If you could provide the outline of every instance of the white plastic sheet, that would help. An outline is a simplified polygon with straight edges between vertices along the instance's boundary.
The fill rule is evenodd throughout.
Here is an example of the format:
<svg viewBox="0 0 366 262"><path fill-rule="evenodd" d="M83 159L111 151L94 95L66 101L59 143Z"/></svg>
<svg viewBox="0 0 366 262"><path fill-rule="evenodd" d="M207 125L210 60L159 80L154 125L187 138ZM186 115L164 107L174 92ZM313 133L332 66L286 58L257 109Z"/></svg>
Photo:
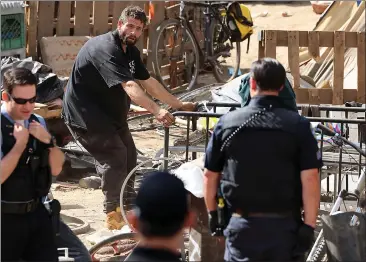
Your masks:
<svg viewBox="0 0 366 262"><path fill-rule="evenodd" d="M188 162L183 164L175 171L175 175L182 180L185 185L185 188L195 196L198 198L203 198L203 170L199 167L192 163Z"/></svg>

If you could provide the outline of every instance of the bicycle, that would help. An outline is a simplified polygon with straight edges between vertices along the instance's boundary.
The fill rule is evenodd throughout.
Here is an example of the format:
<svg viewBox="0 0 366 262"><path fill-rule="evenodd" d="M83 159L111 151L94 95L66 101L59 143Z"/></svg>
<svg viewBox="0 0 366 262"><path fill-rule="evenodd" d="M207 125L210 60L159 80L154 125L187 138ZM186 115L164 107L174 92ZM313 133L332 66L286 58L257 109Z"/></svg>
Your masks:
<svg viewBox="0 0 366 262"><path fill-rule="evenodd" d="M352 216L350 223L351 226L356 226L358 218L357 213L362 213L366 214L366 210L362 210L366 208L366 207L360 206L360 195L366 190L365 185L365 170L359 178L357 182L356 189L354 193L350 193L343 189L339 192L338 197L331 210L329 214L331 216L337 212L340 207L342 202L346 197L350 196L354 197L357 201L357 207L355 212ZM326 254L326 241L324 237L323 228L319 233L319 234L308 256L306 261L324 261ZM364 157L366 157L366 152L362 150L359 146L350 141L321 124L318 124L317 127L325 134L333 137L334 143L341 147L345 144L347 144L353 148Z"/></svg>
<svg viewBox="0 0 366 262"><path fill-rule="evenodd" d="M157 35L156 43L152 51L153 61L153 69L157 78L170 93L178 85L177 76L182 76L188 84L186 89L189 91L193 90L199 73L199 70L205 66L211 66L214 75L217 81L222 83L229 82L237 76L239 70L241 49L240 42L235 42L235 47L230 40L231 32L226 23L227 2L223 2L205 1L205 3L189 2L181 1L181 7L178 19L169 19L162 22L156 29ZM189 21L183 14L184 5L192 5L196 7L204 7L205 11L203 13L205 17L204 28L204 51L200 49L200 43L195 34ZM225 70L220 67L219 57L227 58L231 57L231 51L235 48L236 53L235 64L233 69L228 78L224 78ZM164 48L159 43L165 39L164 29L173 32L169 37L169 44L164 44ZM159 65L159 62L166 58L167 65ZM166 77L163 72L168 71L170 76ZM171 41L178 40L177 43ZM191 40L191 45L188 41L186 40ZM167 53L165 58L163 53ZM226 40L230 42L225 44ZM164 49L168 46L168 50ZM168 57L169 53L172 56Z"/></svg>
<svg viewBox="0 0 366 262"><path fill-rule="evenodd" d="M132 210L132 203L131 199L135 198L141 182L144 178L144 173L136 174L137 171L145 171L145 174L160 169L156 164L162 161L171 161L175 163L182 164L181 161L163 157L161 158L154 158L143 161L136 166L127 176L122 186L120 196L120 205L123 218L127 226L131 229L133 228L127 218L127 213ZM123 261L138 243L138 235L134 232L125 232L127 233L122 233L106 238L90 248L89 251L93 262L105 261L105 257L102 257L109 253L113 253L112 255L113 259L107 261ZM182 257L182 261L186 261L186 252L184 243L182 243L181 253ZM150 162L155 162L157 162L154 167L156 168L143 168L143 166ZM101 254L97 253L101 251Z"/></svg>

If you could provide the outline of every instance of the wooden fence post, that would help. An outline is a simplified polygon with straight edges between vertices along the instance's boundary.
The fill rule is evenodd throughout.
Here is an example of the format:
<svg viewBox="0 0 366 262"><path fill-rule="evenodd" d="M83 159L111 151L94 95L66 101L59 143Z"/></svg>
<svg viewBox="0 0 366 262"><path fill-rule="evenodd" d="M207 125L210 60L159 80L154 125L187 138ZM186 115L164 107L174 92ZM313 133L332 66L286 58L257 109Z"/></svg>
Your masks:
<svg viewBox="0 0 366 262"><path fill-rule="evenodd" d="M344 72L344 65L345 43L345 32L343 31L336 31L334 37L334 62L333 60L334 65L333 80L333 95L332 104L336 105L340 105L343 104Z"/></svg>
<svg viewBox="0 0 366 262"><path fill-rule="evenodd" d="M365 32L359 32L357 35L357 63L358 69L357 76L358 74L357 85L357 94L358 102L364 103L365 105L366 101L366 91L365 72L366 68L365 63L366 59L365 58Z"/></svg>
<svg viewBox="0 0 366 262"><path fill-rule="evenodd" d="M93 4L93 36L95 36L109 32L108 31L108 27L109 7L109 2L107 1L94 1Z"/></svg>
<svg viewBox="0 0 366 262"><path fill-rule="evenodd" d="M156 39L157 33L156 35L156 30L160 23L162 22L165 15L165 3L160 1L156 1L158 2L152 2L152 4L154 8L154 15L153 19L150 20L149 29L148 41L147 48L147 68L150 73L153 69L152 65L153 61L152 52L152 48L153 48L160 43L156 43Z"/></svg>
<svg viewBox="0 0 366 262"><path fill-rule="evenodd" d="M27 56L31 56L33 60L37 60L38 59L37 52L37 32L38 6L38 1L29 1L29 5L26 10L27 14L27 34L26 32L27 40Z"/></svg>

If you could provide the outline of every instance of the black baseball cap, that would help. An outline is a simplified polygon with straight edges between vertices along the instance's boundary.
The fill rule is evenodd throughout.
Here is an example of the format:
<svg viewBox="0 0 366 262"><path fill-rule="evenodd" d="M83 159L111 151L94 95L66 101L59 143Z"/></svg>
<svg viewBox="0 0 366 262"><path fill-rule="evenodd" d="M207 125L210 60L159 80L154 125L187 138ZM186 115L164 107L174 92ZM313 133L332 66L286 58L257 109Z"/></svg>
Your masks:
<svg viewBox="0 0 366 262"><path fill-rule="evenodd" d="M166 236L173 235L179 231L182 227L189 210L188 203L188 193L185 188L183 181L174 175L167 172L152 172L147 175L142 182L137 194L135 201L135 206L136 214L142 226L140 230L143 235L148 236Z"/></svg>

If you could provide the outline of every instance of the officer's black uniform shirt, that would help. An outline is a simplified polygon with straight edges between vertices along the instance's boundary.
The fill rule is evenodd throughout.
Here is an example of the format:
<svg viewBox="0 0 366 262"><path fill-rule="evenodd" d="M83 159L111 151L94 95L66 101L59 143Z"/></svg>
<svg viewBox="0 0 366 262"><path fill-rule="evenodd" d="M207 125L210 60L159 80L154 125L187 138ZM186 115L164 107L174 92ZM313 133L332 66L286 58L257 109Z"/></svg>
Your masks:
<svg viewBox="0 0 366 262"><path fill-rule="evenodd" d="M89 39L80 50L77 56L65 91L62 115L66 123L72 126L99 132L106 132L125 127L127 127L127 116L130 106L131 101L121 85L121 83L136 79L141 80L147 80L150 76L141 60L139 50L134 46L128 46L125 53L122 48L120 39L117 30Z"/></svg>
<svg viewBox="0 0 366 262"><path fill-rule="evenodd" d="M205 168L211 171L224 173L224 177L234 190L240 176L240 193L231 193L230 198L237 198L244 195L248 197L247 201L255 204L256 211L260 212L271 207L265 206L268 201L260 198L270 194L274 204L301 190L300 172L307 169L320 168L322 164L321 158L316 139L313 134L310 122L296 112L286 110L280 98L275 96L255 96L250 102L248 106L229 113L221 117L216 126L208 144L205 157ZM233 136L226 150L221 150L224 142L233 131L248 119L248 115L253 115L261 109L270 107L280 109L281 117L275 116L273 120L269 119L260 124L265 127L258 127L258 123L243 129ZM277 121L280 126L287 126L288 132L280 128L271 130L270 126ZM298 185L294 188L288 188L288 182ZM286 183L280 183L286 177ZM235 173L239 175L235 179ZM221 185L226 182L222 180Z"/></svg>
<svg viewBox="0 0 366 262"><path fill-rule="evenodd" d="M174 253L168 250L159 249L155 249L143 247L136 247L128 257L125 261L130 262L147 262L168 261L172 261L170 262L180 261L180 255L176 253Z"/></svg>

